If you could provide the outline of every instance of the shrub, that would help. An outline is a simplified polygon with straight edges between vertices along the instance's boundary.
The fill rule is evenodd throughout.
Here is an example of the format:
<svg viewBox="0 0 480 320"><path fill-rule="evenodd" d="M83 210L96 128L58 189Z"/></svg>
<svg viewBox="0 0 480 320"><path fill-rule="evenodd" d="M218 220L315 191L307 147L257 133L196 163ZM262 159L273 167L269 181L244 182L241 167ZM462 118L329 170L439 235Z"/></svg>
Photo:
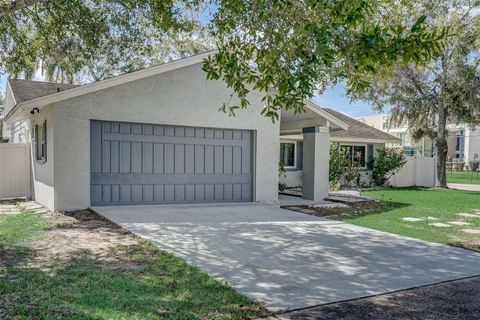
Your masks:
<svg viewBox="0 0 480 320"><path fill-rule="evenodd" d="M478 161L470 161L468 165L469 165L469 170L472 171L478 171L478 170L480 166L480 162Z"/></svg>
<svg viewBox="0 0 480 320"><path fill-rule="evenodd" d="M404 155L403 150L396 148L386 148L382 149L377 149L377 157L374 157L369 165L372 169L372 180L376 185L381 186L385 185L385 184L392 175L396 173L405 165L407 161Z"/></svg>
<svg viewBox="0 0 480 320"><path fill-rule="evenodd" d="M348 156L346 150L342 150L339 144L331 141L330 146L329 171L329 181L331 185L337 184L346 171L348 166L349 162Z"/></svg>
<svg viewBox="0 0 480 320"><path fill-rule="evenodd" d="M465 168L465 163L461 162L455 162L454 165L454 170L458 172L463 172Z"/></svg>
<svg viewBox="0 0 480 320"><path fill-rule="evenodd" d="M357 185L358 184L358 180L360 176L359 167L358 168L358 163L352 161L351 160L349 164L345 169L345 171L343 177L347 186L351 187L353 181L357 181Z"/></svg>

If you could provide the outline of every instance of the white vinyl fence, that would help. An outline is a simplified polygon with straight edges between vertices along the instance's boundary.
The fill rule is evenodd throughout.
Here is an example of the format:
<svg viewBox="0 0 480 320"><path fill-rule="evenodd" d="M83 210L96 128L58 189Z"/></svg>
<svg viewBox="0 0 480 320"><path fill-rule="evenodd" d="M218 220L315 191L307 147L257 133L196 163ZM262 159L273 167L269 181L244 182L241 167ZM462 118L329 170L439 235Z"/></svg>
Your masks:
<svg viewBox="0 0 480 320"><path fill-rule="evenodd" d="M391 177L389 181L391 186L396 187L416 186L425 187L434 187L435 183L435 173L436 167L435 158L431 157L421 157L407 156L407 162L405 165L398 173Z"/></svg>
<svg viewBox="0 0 480 320"><path fill-rule="evenodd" d="M30 149L29 144L14 144L0 143L0 198L26 197L30 197L31 193L30 178Z"/></svg>

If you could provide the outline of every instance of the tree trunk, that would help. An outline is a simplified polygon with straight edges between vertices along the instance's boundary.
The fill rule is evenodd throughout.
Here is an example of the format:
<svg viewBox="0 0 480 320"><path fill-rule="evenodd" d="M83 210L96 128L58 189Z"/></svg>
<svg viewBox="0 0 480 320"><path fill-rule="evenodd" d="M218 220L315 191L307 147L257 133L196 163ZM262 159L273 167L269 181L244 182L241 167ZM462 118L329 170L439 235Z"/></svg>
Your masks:
<svg viewBox="0 0 480 320"><path fill-rule="evenodd" d="M435 187L448 188L447 184L446 175L446 166L448 151L448 147L447 138L448 134L446 126L446 114L442 106L439 111L439 116L437 137L435 141L436 145L437 174L436 176Z"/></svg>

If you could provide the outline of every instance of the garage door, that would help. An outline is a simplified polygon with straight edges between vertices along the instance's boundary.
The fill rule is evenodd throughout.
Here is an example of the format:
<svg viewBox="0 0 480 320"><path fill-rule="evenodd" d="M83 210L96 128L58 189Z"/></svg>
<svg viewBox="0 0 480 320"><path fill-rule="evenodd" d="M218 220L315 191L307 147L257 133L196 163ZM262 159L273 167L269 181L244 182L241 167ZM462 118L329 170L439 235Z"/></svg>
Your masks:
<svg viewBox="0 0 480 320"><path fill-rule="evenodd" d="M150 204L252 201L253 172L252 167L252 131L236 130L117 122L91 121L91 205Z"/></svg>

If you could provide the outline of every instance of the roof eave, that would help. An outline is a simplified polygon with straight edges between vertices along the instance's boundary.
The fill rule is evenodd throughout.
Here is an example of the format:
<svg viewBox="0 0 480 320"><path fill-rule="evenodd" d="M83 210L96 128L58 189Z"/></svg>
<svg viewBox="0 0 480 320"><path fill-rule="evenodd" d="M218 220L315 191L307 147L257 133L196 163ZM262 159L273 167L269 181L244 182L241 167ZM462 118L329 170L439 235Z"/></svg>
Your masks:
<svg viewBox="0 0 480 320"><path fill-rule="evenodd" d="M348 124L342 121L329 113L321 108L321 107L309 100L305 100L305 105L307 109L319 115L334 124L340 128L344 130L348 130L349 126Z"/></svg>
<svg viewBox="0 0 480 320"><path fill-rule="evenodd" d="M13 115L19 111L24 111L31 108L38 107L40 109L47 105L79 96L102 90L124 84L133 81L160 74L177 69L193 65L201 62L207 57L212 54L212 51L206 53L166 63L158 66L145 69L134 72L121 75L111 78L87 84L77 87L25 101L17 104L5 117L5 121L8 121Z"/></svg>

